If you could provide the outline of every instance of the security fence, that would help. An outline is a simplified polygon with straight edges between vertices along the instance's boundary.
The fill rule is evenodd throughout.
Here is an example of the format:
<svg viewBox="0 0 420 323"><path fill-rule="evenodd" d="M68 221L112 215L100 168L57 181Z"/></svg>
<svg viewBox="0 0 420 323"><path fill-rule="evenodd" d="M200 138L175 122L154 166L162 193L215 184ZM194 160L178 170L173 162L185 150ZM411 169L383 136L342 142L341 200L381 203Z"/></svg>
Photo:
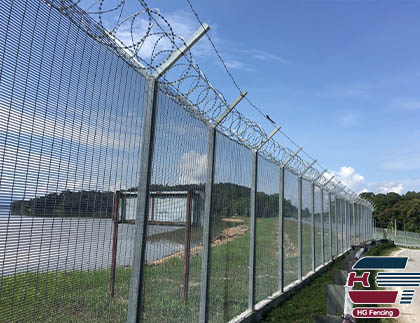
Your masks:
<svg viewBox="0 0 420 323"><path fill-rule="evenodd" d="M349 248L372 237L371 205L353 194L317 168L315 161L308 162L299 156L300 149L294 151L273 139L278 127L269 135L257 124L243 116L236 107L245 96L245 91L231 104L213 87L191 55L190 49L209 29L204 23L187 41L176 35L166 19L143 1L136 2L140 10L125 16L126 2L108 4L102 0L83 11L75 0L41 0L21 1L5 0L0 3L0 322L184 322L229 321L276 292L286 290ZM140 25L144 27L142 35L132 30ZM113 27L105 28L103 22L116 21Z"/></svg>
<svg viewBox="0 0 420 323"><path fill-rule="evenodd" d="M407 247L420 248L420 233L414 232L403 231L392 229L381 228L375 227L374 230L374 239L388 239L393 240L395 244Z"/></svg>

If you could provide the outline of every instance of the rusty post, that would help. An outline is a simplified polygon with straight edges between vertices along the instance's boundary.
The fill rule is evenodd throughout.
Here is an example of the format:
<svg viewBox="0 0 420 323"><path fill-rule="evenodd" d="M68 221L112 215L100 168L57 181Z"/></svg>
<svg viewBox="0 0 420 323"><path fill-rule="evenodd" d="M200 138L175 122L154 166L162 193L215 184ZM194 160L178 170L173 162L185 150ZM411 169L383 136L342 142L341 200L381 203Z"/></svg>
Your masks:
<svg viewBox="0 0 420 323"><path fill-rule="evenodd" d="M189 275L190 248L190 242L191 220L191 190L187 190L186 213L185 235L184 248L184 290L183 299L185 304L187 304L188 300Z"/></svg>
<svg viewBox="0 0 420 323"><path fill-rule="evenodd" d="M120 191L116 191L114 195L113 212L113 221L112 242L112 246L111 267L111 271L110 284L109 293L112 298L114 295L114 290L116 263L117 246L118 234L118 212L120 196Z"/></svg>

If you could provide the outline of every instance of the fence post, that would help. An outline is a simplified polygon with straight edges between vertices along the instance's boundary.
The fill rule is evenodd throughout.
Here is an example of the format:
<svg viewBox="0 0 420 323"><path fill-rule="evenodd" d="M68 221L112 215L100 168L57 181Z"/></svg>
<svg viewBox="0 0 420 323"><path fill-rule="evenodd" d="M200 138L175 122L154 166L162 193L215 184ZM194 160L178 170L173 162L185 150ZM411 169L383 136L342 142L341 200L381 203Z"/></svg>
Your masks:
<svg viewBox="0 0 420 323"><path fill-rule="evenodd" d="M322 264L325 264L325 250L324 228L324 190L321 186L320 190L321 190L321 231L321 258Z"/></svg>
<svg viewBox="0 0 420 323"><path fill-rule="evenodd" d="M341 252L345 251L344 250L344 243L347 242L347 235L346 237L347 232L344 231L344 222L346 219L346 211L344 203L344 198L342 199L340 199L341 221Z"/></svg>
<svg viewBox="0 0 420 323"><path fill-rule="evenodd" d="M338 222L337 205L337 194L334 194L334 206L335 224L335 234L336 232L335 239L336 242L335 247L335 254L337 257L338 253Z"/></svg>
<svg viewBox="0 0 420 323"><path fill-rule="evenodd" d="M299 176L298 179L298 279L302 281L302 265L303 267L302 260L302 256L303 252L302 247L302 176Z"/></svg>
<svg viewBox="0 0 420 323"><path fill-rule="evenodd" d="M348 232L347 227L347 201L344 197L342 202L343 206L344 216L343 230L345 233L344 235L345 239L343 245L342 252L347 249L348 239L348 235L347 237Z"/></svg>
<svg viewBox="0 0 420 323"><path fill-rule="evenodd" d="M348 200L346 199L345 205L346 204L347 220L346 224L347 230L347 238L346 249L350 248L351 244L351 215L350 204Z"/></svg>
<svg viewBox="0 0 420 323"><path fill-rule="evenodd" d="M145 94L143 125L141 158L140 165L136 215L135 230L135 234L133 244L135 247L133 253L133 259L131 275L127 321L129 323L136 323L141 322L142 316L143 298L144 278L146 251L148 215L149 207L149 192L151 175L153 152L155 123L156 107L158 88L158 84L156 79L148 76Z"/></svg>
<svg viewBox="0 0 420 323"><path fill-rule="evenodd" d="M358 244L361 244L362 243L361 238L361 218L360 205L361 204L357 203L358 222Z"/></svg>
<svg viewBox="0 0 420 323"><path fill-rule="evenodd" d="M278 226L279 234L279 248L278 253L279 251L278 267L279 289L282 293L284 289L284 256L283 252L284 240L284 166L280 166L280 172L279 195L279 222Z"/></svg>
<svg viewBox="0 0 420 323"><path fill-rule="evenodd" d="M210 254L211 226L212 205L214 176L215 155L216 139L216 128L227 116L242 99L247 93L245 90L223 113L215 123L209 127L208 147L207 158L207 172L206 176L205 199L203 225L203 239L202 266L200 292L200 305L199 322L204 323L208 321L208 306L209 290L210 268Z"/></svg>
<svg viewBox="0 0 420 323"><path fill-rule="evenodd" d="M353 200L352 206L353 212L353 236L352 243L353 245L357 245L357 227L356 225L357 219L355 202Z"/></svg>
<svg viewBox="0 0 420 323"><path fill-rule="evenodd" d="M346 204L347 220L347 230L348 234L347 239L347 249L349 249L351 245L351 219L350 204L348 200L346 200Z"/></svg>
<svg viewBox="0 0 420 323"><path fill-rule="evenodd" d="M362 207L361 203L359 203L360 215L359 228L360 232L361 242L362 243L364 242L363 237L363 222Z"/></svg>
<svg viewBox="0 0 420 323"><path fill-rule="evenodd" d="M365 213L364 206L362 203L361 207L362 221L362 233L364 243L366 241L365 230Z"/></svg>
<svg viewBox="0 0 420 323"><path fill-rule="evenodd" d="M316 258L315 247L315 200L315 185L312 181L311 188L311 193L312 201L311 199L312 204L311 206L312 210L311 215L311 221L312 229L311 233L312 247L312 271L315 271L316 261L315 256Z"/></svg>
<svg viewBox="0 0 420 323"><path fill-rule="evenodd" d="M215 149L216 141L216 127L209 127L208 147L207 158L207 171L205 193L203 228L203 241L202 264L201 278L200 295L200 309L199 320L203 323L208 321L208 296L209 292L210 260L210 242L212 203L213 194L212 194L214 178Z"/></svg>
<svg viewBox="0 0 420 323"><path fill-rule="evenodd" d="M363 240L365 243L366 239L366 225L365 208L363 204L362 207L362 214L363 220L362 224L363 236Z"/></svg>
<svg viewBox="0 0 420 323"><path fill-rule="evenodd" d="M333 260L333 256L332 239L332 207L331 192L328 193L329 205L329 220L330 244L330 255L331 260Z"/></svg>

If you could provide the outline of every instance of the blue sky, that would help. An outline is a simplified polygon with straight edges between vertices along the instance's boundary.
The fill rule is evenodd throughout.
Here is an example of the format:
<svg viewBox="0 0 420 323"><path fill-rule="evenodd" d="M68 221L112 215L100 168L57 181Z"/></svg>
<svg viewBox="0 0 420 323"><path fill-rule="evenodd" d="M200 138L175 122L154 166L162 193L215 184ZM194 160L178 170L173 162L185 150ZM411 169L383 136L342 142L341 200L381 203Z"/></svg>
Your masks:
<svg viewBox="0 0 420 323"><path fill-rule="evenodd" d="M409 1L267 1L263 2L231 0L227 1L205 1L191 0L201 19L211 26L210 34L226 63L241 87L249 92L248 97L281 126L283 130L309 154L335 173L338 178L357 192L365 189L377 192L420 190L420 126L420 103L419 84L420 78L419 45L420 23L418 16L420 2ZM194 50L195 58L214 85L232 102L239 94L225 72L207 40L203 38ZM158 8L180 35L186 38L199 26L186 1L149 0L149 8ZM241 103L237 109L260 123L270 132L273 126L245 103ZM129 1L126 10L133 12L141 8L136 1Z"/></svg>

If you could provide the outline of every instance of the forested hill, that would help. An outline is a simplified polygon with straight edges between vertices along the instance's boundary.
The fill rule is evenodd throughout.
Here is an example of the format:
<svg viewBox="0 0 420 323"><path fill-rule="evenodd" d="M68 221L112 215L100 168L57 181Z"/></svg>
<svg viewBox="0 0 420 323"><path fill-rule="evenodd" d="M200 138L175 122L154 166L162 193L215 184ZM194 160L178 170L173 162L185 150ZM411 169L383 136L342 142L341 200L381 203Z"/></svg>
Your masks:
<svg viewBox="0 0 420 323"><path fill-rule="evenodd" d="M361 197L371 201L376 207L374 214L378 227L391 228L394 224L395 218L397 221L397 226L398 230L403 230L404 224L407 231L416 232L420 232L420 192L408 192L403 195L391 192L386 194L375 194L370 192L368 193L362 193Z"/></svg>

